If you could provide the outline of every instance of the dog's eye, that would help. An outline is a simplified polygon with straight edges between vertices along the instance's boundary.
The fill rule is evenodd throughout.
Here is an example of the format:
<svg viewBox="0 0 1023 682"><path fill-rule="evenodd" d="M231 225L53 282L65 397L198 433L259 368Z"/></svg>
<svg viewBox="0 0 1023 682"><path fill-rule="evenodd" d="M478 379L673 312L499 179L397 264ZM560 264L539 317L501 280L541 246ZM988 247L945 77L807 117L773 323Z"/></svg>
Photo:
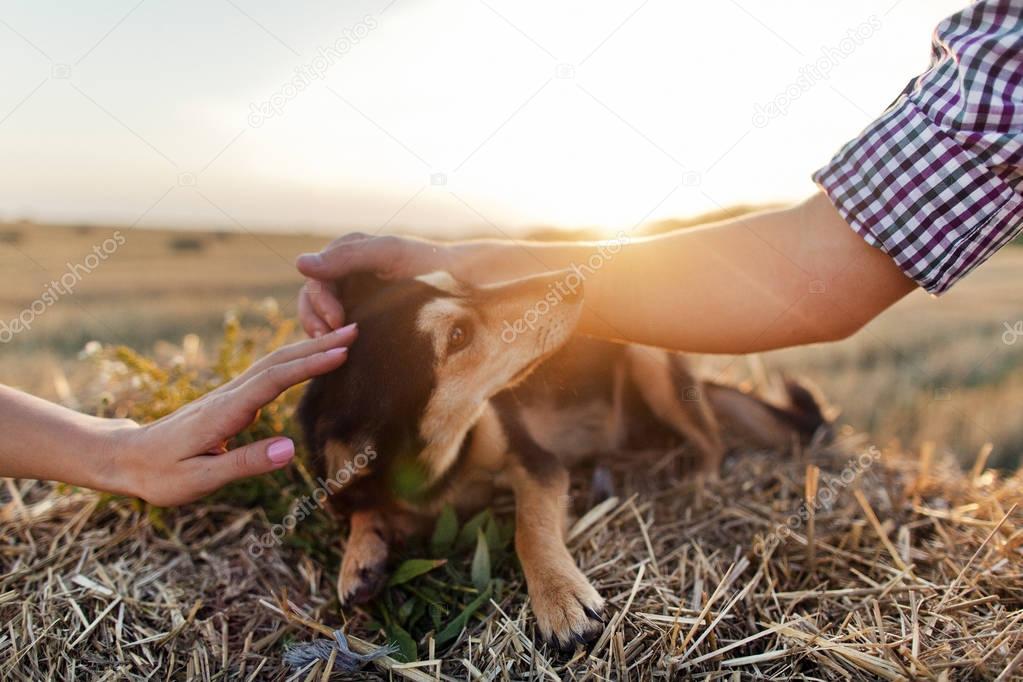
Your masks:
<svg viewBox="0 0 1023 682"><path fill-rule="evenodd" d="M455 352L465 347L468 343L470 339L470 332L468 326L461 324L455 324L449 332L448 343L448 352Z"/></svg>

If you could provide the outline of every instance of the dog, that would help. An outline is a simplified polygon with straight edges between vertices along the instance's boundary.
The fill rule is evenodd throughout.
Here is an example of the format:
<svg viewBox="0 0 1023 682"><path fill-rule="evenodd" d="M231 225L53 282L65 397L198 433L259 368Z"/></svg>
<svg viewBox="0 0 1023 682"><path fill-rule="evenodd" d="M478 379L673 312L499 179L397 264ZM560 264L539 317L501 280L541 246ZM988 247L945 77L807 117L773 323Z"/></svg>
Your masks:
<svg viewBox="0 0 1023 682"><path fill-rule="evenodd" d="M515 545L540 635L562 650L592 640L602 631L604 600L577 567L564 542L570 466L588 457L686 440L698 455L697 475L715 476L725 451L721 433L737 434L747 443L784 452L828 425L817 399L799 383L787 382L789 405L777 406L731 387L697 379L684 356L655 348L596 340L573 333L582 309L582 287L565 288L566 272L543 275L487 286L471 286L441 271L413 279L386 282L369 275L352 275L337 285L360 334L344 367L310 382L298 411L312 465L325 477L348 470L347 484L329 498L334 509L351 519L337 587L342 606L369 601L383 584L391 547L424 530L447 503L463 514L486 506L496 486L510 488L515 498Z"/></svg>

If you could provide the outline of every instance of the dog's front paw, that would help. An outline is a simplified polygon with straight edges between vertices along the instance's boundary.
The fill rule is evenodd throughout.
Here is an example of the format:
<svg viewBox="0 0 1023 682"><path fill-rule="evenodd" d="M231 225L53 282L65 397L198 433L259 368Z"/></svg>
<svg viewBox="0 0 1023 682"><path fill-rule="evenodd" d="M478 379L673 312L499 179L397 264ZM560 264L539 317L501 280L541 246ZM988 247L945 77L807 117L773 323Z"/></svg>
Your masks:
<svg viewBox="0 0 1023 682"><path fill-rule="evenodd" d="M346 606L365 603L374 597L384 585L387 577L388 545L376 532L369 532L352 539L345 551L338 580L337 590L341 605Z"/></svg>
<svg viewBox="0 0 1023 682"><path fill-rule="evenodd" d="M381 563L370 566L365 566L347 571L343 570L339 577L338 586L339 599L342 606L347 606L363 604L371 600L383 588L387 576L385 563Z"/></svg>
<svg viewBox="0 0 1023 682"><path fill-rule="evenodd" d="M576 568L572 573L547 575L539 584L529 586L530 599L539 631L545 641L563 651L574 649L577 644L587 644L595 640L603 631L604 621L602 614L604 609L604 600Z"/></svg>

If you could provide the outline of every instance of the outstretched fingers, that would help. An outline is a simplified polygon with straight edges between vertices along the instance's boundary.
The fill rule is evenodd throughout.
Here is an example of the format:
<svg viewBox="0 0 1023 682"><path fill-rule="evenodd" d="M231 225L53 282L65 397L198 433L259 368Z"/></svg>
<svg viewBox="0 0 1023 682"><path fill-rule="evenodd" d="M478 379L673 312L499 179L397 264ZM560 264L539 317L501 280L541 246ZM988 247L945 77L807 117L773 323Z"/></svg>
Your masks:
<svg viewBox="0 0 1023 682"><path fill-rule="evenodd" d="M236 389L272 367L276 366L335 349L345 349L353 343L357 337L359 331L354 323L318 337L296 342L279 348L251 365L247 370L218 389L225 391Z"/></svg>
<svg viewBox="0 0 1023 682"><path fill-rule="evenodd" d="M348 347L332 347L322 351L285 360L260 369L231 390L233 399L228 402L247 413L253 413L272 401L289 388L311 378L328 372L342 365L347 358ZM310 343L322 340L313 339Z"/></svg>
<svg viewBox="0 0 1023 682"><path fill-rule="evenodd" d="M213 491L235 480L268 473L285 466L295 457L295 445L289 438L277 437L248 444L222 454L213 454L194 457L189 463L194 478L195 498Z"/></svg>

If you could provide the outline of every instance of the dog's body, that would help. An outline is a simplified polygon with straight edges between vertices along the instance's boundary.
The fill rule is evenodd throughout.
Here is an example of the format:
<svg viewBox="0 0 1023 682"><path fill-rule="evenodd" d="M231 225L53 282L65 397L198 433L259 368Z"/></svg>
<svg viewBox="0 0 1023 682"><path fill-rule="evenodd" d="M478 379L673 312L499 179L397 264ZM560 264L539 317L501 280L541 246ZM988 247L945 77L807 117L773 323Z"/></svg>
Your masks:
<svg viewBox="0 0 1023 682"><path fill-rule="evenodd" d="M516 546L541 634L565 647L600 633L603 600L578 569L563 542L569 467L583 458L687 440L696 451L701 475L715 475L723 454L720 424L757 446L783 450L813 434L825 422L815 399L798 384L788 383L790 406L777 407L735 389L696 379L683 356L655 349L572 336L582 303L574 291L565 293L557 274L483 288L467 287L440 273L415 280L348 288L345 302L357 302L351 312L361 329L346 366L311 383L300 411L312 458L327 477L347 467L354 479L332 498L336 508L351 515L351 528L337 588L343 604L371 598L382 582L391 544L422 528L446 503L466 512L486 505L495 486L511 487L516 499ZM538 310L536 302L547 300L547 311L529 324L507 324Z"/></svg>

